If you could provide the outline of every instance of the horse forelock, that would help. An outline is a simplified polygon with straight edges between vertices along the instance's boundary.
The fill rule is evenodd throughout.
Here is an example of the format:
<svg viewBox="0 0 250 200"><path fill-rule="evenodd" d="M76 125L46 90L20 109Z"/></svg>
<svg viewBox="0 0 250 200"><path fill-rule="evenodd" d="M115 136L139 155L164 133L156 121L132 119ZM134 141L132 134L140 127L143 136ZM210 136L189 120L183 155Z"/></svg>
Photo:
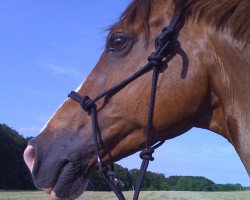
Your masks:
<svg viewBox="0 0 250 200"><path fill-rule="evenodd" d="M231 34L234 39L249 42L250 36L249 37L250 14L250 4L249 0L220 0L222 1L214 0L172 0L172 2L177 9L184 10L184 13L186 21L190 19L198 22L202 20L208 24L214 26L218 30L222 30L227 27ZM134 33L144 33L147 39L149 37L150 31L149 24L149 20L153 6L159 5L160 4L165 5L171 0L133 0L127 8L122 14L118 22L114 26L121 24L123 25L125 29L130 30L132 29ZM136 24L136 26L132 25Z"/></svg>
<svg viewBox="0 0 250 200"><path fill-rule="evenodd" d="M146 38L150 37L149 36L149 19L151 12L152 4L152 0L133 0L126 9L121 15L118 22L114 24L111 28L116 27L114 26L122 25L124 28L125 29L138 34L143 32L144 33ZM135 24L136 22L136 26L134 26Z"/></svg>

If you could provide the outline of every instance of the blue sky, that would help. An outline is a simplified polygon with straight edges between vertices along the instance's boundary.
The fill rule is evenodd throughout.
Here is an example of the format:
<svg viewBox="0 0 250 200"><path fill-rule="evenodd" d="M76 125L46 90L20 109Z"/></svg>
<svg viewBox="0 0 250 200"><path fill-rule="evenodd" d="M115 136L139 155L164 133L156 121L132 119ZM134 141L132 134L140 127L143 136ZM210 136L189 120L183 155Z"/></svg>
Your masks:
<svg viewBox="0 0 250 200"><path fill-rule="evenodd" d="M75 0L71 1L63 0L44 1L22 0L1 0L0 5L0 72L1 76L0 95L0 123L5 123L18 131L25 136L35 136L57 108L66 98L68 93L73 89L77 88L96 63L103 49L106 35L105 29L117 20L120 14L127 6L130 0L119 1L115 0L96 1L90 0ZM179 137L166 142L155 154L155 161L150 163L149 170L165 174L166 176L175 175L187 175L204 176L218 183L240 183L245 186L250 186L250 180L239 158L231 145L223 138L209 131L198 129L194 129ZM140 166L140 160L137 154L117 162L129 169Z"/></svg>

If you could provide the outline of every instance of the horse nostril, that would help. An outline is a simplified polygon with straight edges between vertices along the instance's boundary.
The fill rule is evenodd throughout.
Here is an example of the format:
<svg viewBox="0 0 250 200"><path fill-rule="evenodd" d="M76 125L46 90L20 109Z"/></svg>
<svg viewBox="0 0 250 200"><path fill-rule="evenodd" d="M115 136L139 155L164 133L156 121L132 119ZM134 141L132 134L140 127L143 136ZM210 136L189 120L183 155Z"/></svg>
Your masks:
<svg viewBox="0 0 250 200"><path fill-rule="evenodd" d="M35 148L33 146L29 145L28 145L24 152L24 156L23 154L24 160L25 162L31 172L32 172L33 167L35 160Z"/></svg>

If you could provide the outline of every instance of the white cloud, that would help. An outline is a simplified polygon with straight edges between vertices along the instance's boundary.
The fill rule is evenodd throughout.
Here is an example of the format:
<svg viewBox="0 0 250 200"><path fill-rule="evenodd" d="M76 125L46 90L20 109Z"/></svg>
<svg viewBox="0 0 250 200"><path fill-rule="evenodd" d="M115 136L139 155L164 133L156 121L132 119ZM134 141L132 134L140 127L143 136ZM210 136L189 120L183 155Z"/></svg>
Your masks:
<svg viewBox="0 0 250 200"><path fill-rule="evenodd" d="M51 73L49 74L56 75L71 75L76 76L80 74L80 72L74 69L70 69L69 67L64 67L52 64L47 63L44 63L40 64L40 67L44 69L45 69Z"/></svg>

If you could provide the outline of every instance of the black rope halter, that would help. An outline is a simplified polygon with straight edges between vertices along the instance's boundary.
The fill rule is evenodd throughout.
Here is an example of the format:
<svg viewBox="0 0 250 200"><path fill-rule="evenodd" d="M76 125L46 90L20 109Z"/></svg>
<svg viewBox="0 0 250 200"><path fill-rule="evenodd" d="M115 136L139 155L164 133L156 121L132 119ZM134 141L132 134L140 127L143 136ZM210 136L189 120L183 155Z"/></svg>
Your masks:
<svg viewBox="0 0 250 200"><path fill-rule="evenodd" d="M114 172L114 167L113 162L110 168L102 165L98 149L99 145L98 139L99 131L97 115L96 102L100 99L104 97L110 97L115 94L142 75L152 70L153 70L151 88L151 92L148 115L148 118L146 130L146 136L145 147L140 154L140 158L143 160L141 165L140 172L135 189L133 200L137 200L138 199L142 184L145 173L146 173L149 162L154 160L153 154L155 149L161 146L165 142L160 140L156 145L152 146L150 144L150 135L153 128L153 119L158 76L160 67L162 66L165 60L169 50L170 45L173 41L173 36L179 24L180 24L181 12L175 12L175 13L170 22L169 26L163 28L161 34L157 37L155 41L156 51L151 54L148 58L148 63L128 78L120 83L96 96L92 101L88 96L82 96L74 91L73 91L67 96L80 103L81 107L92 117L92 123L93 135L95 147L95 153L97 162L99 169L103 174L107 182L118 198L120 200L125 200L121 190L123 184Z"/></svg>

